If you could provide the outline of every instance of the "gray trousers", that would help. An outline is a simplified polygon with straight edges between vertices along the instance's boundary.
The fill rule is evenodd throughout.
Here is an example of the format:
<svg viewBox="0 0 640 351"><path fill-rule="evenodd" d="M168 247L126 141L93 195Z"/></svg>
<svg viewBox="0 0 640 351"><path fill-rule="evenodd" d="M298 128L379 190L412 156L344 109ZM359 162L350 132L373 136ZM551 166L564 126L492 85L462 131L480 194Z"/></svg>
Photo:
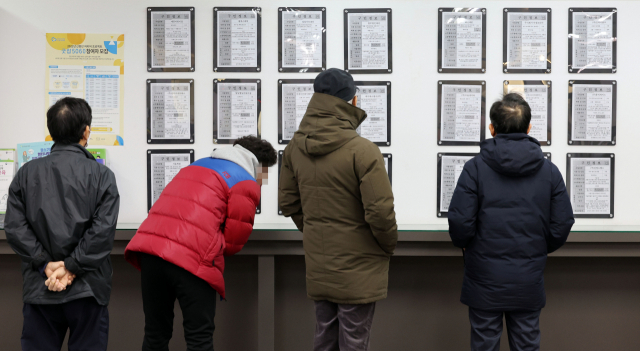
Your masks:
<svg viewBox="0 0 640 351"><path fill-rule="evenodd" d="M316 322L317 320L314 342L314 351L367 351L369 348L369 341L372 322L375 310L375 303L363 304L338 304L327 301L315 301Z"/></svg>
<svg viewBox="0 0 640 351"><path fill-rule="evenodd" d="M503 328L503 314L506 321L510 350L513 351L540 351L540 336L539 319L541 311L530 311L490 312L469 308L469 315L471 327L471 351L499 351L500 347L500 340Z"/></svg>

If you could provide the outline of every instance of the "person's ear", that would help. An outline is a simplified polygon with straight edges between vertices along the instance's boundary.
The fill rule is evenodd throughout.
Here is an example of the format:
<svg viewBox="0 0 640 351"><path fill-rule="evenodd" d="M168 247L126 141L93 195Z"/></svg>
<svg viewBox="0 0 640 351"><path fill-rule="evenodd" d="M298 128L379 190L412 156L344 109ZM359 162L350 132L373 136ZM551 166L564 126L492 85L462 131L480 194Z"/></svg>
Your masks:
<svg viewBox="0 0 640 351"><path fill-rule="evenodd" d="M80 145L81 143L84 147L87 144L90 137L90 135L91 131L90 126L86 126L85 131L84 131L82 140L80 140Z"/></svg>
<svg viewBox="0 0 640 351"><path fill-rule="evenodd" d="M529 126L527 130L527 134L529 134L532 128L532 124L529 124Z"/></svg>
<svg viewBox="0 0 640 351"><path fill-rule="evenodd" d="M493 124L490 124L489 127L490 132L493 138L494 137L496 136L496 132L494 127Z"/></svg>
<svg viewBox="0 0 640 351"><path fill-rule="evenodd" d="M352 100L352 104L353 106L357 106L357 96L354 96Z"/></svg>

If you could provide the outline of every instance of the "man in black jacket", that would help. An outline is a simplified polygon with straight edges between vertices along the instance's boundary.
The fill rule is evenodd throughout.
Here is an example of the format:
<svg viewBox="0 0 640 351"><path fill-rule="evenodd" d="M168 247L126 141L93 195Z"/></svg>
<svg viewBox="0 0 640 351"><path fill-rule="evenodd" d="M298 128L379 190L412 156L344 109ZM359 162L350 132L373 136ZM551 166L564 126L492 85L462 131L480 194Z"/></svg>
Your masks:
<svg viewBox="0 0 640 351"><path fill-rule="evenodd" d="M540 338L539 315L546 302L543 274L548 254L558 249L565 243L574 222L572 209L562 176L556 166L544 157L537 140L529 136L531 115L530 107L520 95L508 94L500 101L494 103L490 111L492 139L485 140L481 145L481 154L465 164L450 204L448 218L450 227L449 232L454 245L464 249L465 270L461 302L469 306L469 315L471 326L471 350L499 351L503 314L506 320L511 350L539 350Z"/></svg>
<svg viewBox="0 0 640 351"><path fill-rule="evenodd" d="M98 163L85 148L90 135L91 109L84 100L69 97L60 100L47 111L47 126L55 143L49 156L28 162L20 168L10 187L5 223L5 227L8 243L21 259L23 278L24 324L21 344L23 350L60 350L66 333L70 328L69 350L106 350L109 324L107 305L110 299L112 271L110 253L112 249L119 208L119 196L114 174L105 166Z"/></svg>

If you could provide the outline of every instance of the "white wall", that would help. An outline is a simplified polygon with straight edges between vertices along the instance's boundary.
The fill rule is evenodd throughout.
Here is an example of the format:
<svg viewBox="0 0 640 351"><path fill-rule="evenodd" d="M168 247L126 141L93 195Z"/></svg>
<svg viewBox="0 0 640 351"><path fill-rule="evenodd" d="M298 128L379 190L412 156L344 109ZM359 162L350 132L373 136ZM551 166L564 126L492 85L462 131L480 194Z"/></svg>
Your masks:
<svg viewBox="0 0 640 351"><path fill-rule="evenodd" d="M349 8L389 7L393 9L393 54L394 72L390 75L357 75L356 80L389 80L393 82L392 111L392 146L381 150L393 154L393 179L397 217L401 229L446 230L446 219L436 218L436 169L438 152L478 152L478 147L440 147L436 145L437 83L438 79L460 79L483 80L487 81L487 109L502 93L502 82L506 79L550 79L553 83L553 145L542 150L552 153L554 162L564 174L566 153L571 152L612 152L616 154L615 219L578 219L575 230L640 230L640 218L637 214L637 201L640 197L638 158L640 122L636 112L640 82L640 71L636 66L640 53L635 36L638 20L633 16L640 11L640 2L610 1L494 1L327 0L307 1L293 0L280 2L236 0L212 1L64 0L0 0L0 35L2 39L0 99L0 148L15 147L17 143L43 140L44 130L45 32L125 33L125 147L109 147L111 166L117 177L121 196L120 228L135 227L146 218L146 150L150 148L174 148L170 145L147 145L146 140L145 78L193 78L195 82L195 158L206 157L212 148L212 79L217 78L262 78L262 136L277 146L277 78L313 78L315 74L282 74L277 71L277 31L278 6L323 6L327 8L327 66L343 68L343 9ZM571 75L567 74L567 9L571 6L609 6L618 8L618 74ZM502 53L502 8L507 7L551 7L553 11L552 73L548 75L534 74L505 74L501 73ZM617 146L567 146L567 80L578 79L616 79L618 83L618 113ZM441 7L466 6L487 7L487 74L437 74L437 8ZM146 6L194 6L196 10L196 73L146 73ZM214 73L212 69L213 5L218 6L261 6L263 10L262 31L262 73ZM277 169L273 167L269 184L263 187L262 214L256 216L256 228L294 228L289 220L277 215Z"/></svg>

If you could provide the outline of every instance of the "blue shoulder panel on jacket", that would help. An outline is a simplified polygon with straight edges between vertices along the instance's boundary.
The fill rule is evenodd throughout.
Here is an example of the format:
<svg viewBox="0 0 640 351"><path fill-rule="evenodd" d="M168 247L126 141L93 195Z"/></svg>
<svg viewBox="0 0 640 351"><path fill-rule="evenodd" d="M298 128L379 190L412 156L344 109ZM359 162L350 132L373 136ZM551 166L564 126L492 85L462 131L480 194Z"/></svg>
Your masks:
<svg viewBox="0 0 640 351"><path fill-rule="evenodd" d="M243 181L248 180L256 181L253 176L249 174L246 170L237 164L231 161L209 157L207 157L196 161L189 166L198 166L210 169L218 173L226 182L229 188L231 188L236 184Z"/></svg>

